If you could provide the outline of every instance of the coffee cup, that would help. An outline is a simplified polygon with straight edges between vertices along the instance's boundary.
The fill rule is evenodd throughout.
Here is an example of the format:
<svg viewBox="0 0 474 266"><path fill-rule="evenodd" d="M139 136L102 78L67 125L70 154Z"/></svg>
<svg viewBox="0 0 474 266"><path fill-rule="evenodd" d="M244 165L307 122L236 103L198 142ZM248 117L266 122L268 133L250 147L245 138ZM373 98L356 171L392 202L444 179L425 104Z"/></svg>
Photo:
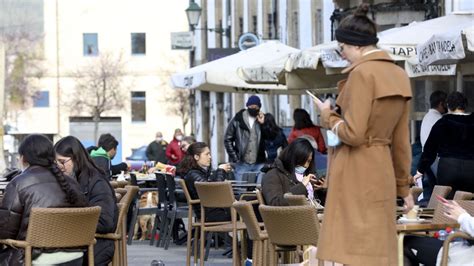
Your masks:
<svg viewBox="0 0 474 266"><path fill-rule="evenodd" d="M416 205L405 215L407 219L417 219L418 217L419 207L420 206Z"/></svg>

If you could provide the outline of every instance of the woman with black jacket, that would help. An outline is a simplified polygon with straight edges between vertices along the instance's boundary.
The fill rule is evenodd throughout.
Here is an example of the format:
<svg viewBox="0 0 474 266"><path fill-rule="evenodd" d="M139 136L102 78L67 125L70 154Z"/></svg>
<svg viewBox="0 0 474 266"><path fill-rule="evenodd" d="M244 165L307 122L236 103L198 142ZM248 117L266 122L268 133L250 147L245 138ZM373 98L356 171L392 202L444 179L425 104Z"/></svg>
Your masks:
<svg viewBox="0 0 474 266"><path fill-rule="evenodd" d="M86 196L90 206L101 206L101 211L96 232L102 234L110 233L114 232L117 226L118 214L117 202L114 191L102 170L96 166L79 140L72 136L67 136L58 141L55 145L54 149L56 156L56 160L61 170L67 175L77 179L83 192ZM112 259L114 252L114 244L113 240L103 239L98 239L94 249L94 260L96 265L107 265Z"/></svg>
<svg viewBox="0 0 474 266"><path fill-rule="evenodd" d="M210 182L225 181L227 174L231 169L230 164L223 164L219 165L218 169L212 172L211 166L211 156L209 146L203 142L197 142L190 145L181 164L181 172L185 174L184 179L191 198L195 199L199 199L194 182ZM231 221L230 213L228 209L220 208L206 208L205 212L206 216L206 222ZM200 218L200 208L197 206L194 210L198 218Z"/></svg>
<svg viewBox="0 0 474 266"><path fill-rule="evenodd" d="M319 191L323 189L324 179L317 179L314 169L314 150L308 139L297 138L284 149L271 167L262 178L262 193L266 203L272 206L289 206L288 202L284 197L284 193L290 193L296 195L304 195L311 199L318 198L324 196Z"/></svg>
<svg viewBox="0 0 474 266"><path fill-rule="evenodd" d="M284 149L288 144L287 139L283 132L283 129L278 126L273 115L267 112L265 115L263 124L261 125L262 131L262 135L264 140L265 146L265 150L267 154L267 159L266 164L270 164L274 162L278 155L278 149Z"/></svg>
<svg viewBox="0 0 474 266"><path fill-rule="evenodd" d="M46 208L71 207L83 207L87 205L87 201L82 193L79 185L75 180L65 177L54 161L55 160L52 142L43 135L28 135L19 146L20 164L24 170L10 181L6 188L3 200L0 206L0 239L8 239L25 240L26 236L31 209L35 207ZM21 249L6 248L0 251L0 265L24 265L24 254ZM39 251L34 250L32 254L39 254Z"/></svg>
<svg viewBox="0 0 474 266"><path fill-rule="evenodd" d="M456 191L460 190L474 193L474 115L465 112L468 102L464 95L459 92L454 92L448 95L446 102L449 112L435 123L425 144L418 166L418 172L414 179L418 178L430 168L437 156L440 158L437 171L437 185L451 186L452 190L447 198L452 199Z"/></svg>

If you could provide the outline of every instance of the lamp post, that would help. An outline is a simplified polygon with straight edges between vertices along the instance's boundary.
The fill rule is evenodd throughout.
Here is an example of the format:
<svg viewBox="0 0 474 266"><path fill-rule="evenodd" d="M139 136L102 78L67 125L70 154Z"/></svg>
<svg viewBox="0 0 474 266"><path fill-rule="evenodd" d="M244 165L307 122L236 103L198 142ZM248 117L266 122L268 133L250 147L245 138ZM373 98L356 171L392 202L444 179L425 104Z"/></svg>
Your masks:
<svg viewBox="0 0 474 266"><path fill-rule="evenodd" d="M190 32L194 32L195 28L199 22L202 10L199 5L194 2L194 0L189 0L189 7L185 11L187 16ZM195 123L195 91L191 89L190 93L189 98L190 111L189 109L190 114L191 126L191 135L194 135ZM193 46L190 51L189 60L189 65L191 69L194 65L195 50Z"/></svg>

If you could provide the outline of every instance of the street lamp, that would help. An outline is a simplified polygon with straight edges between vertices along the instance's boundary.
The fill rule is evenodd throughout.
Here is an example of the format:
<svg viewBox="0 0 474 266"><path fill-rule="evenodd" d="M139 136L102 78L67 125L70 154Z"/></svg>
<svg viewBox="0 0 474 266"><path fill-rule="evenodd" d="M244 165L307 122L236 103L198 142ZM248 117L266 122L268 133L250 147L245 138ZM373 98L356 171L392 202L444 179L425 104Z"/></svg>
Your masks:
<svg viewBox="0 0 474 266"><path fill-rule="evenodd" d="M224 35L224 36L229 37L230 37L230 27L228 28L207 28L207 24L204 28L196 28L196 27L199 22L202 10L199 5L192 0L190 0L190 4L188 8L185 10L190 27L191 31L200 30L208 31L213 32Z"/></svg>
<svg viewBox="0 0 474 266"><path fill-rule="evenodd" d="M187 16L188 22L191 27L192 31L196 27L199 22L202 10L196 2L190 1L190 5L189 6L185 11Z"/></svg>

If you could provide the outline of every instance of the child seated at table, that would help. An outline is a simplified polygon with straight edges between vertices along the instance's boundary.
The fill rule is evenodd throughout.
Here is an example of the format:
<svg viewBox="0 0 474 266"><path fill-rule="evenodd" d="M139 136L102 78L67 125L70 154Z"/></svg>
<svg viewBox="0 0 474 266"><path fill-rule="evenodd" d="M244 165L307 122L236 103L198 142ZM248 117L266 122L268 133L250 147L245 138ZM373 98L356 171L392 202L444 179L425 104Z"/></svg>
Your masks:
<svg viewBox="0 0 474 266"><path fill-rule="evenodd" d="M432 237L422 236L405 236L404 249L405 255L413 265L419 265L419 263L426 265L440 265L443 248L442 250L443 241ZM474 248L473 241L466 242L455 242L450 244L448 256L448 265L473 265L474 259ZM442 202L438 203L445 205L446 209L445 216L455 220L460 224L460 230L474 237L474 218L470 215L454 201L449 201L444 203Z"/></svg>

